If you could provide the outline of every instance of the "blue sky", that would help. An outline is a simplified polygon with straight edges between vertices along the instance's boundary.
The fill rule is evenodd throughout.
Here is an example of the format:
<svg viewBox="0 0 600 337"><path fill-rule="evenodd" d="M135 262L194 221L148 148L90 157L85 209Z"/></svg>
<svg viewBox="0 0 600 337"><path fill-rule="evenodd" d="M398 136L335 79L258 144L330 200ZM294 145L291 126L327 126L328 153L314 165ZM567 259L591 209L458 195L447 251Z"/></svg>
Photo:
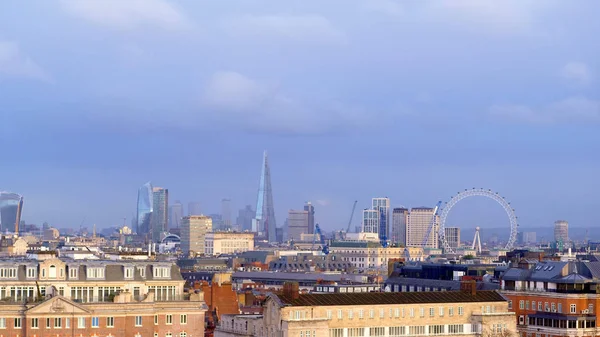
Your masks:
<svg viewBox="0 0 600 337"><path fill-rule="evenodd" d="M282 224L288 209L301 207L306 199L316 204L317 220L325 229L344 228L354 199L359 200L359 208L367 207L372 196L390 196L393 206L433 205L468 187L489 187L510 199L524 227L548 226L561 217L578 226L597 226L597 193L600 189L600 114L599 1L494 1L478 0L444 1L345 0L260 1L73 0L53 1L1 1L0 7L0 139L3 143L0 188L25 195L24 219L32 223L49 222L58 226L79 226L81 221L100 226L117 225L134 214L137 188L149 180L170 190L171 200L200 201L206 213L218 212L221 198L231 197L234 210L255 202L263 149L270 154L277 221ZM451 225L501 227L508 223L499 206L488 200L465 200L450 217Z"/></svg>

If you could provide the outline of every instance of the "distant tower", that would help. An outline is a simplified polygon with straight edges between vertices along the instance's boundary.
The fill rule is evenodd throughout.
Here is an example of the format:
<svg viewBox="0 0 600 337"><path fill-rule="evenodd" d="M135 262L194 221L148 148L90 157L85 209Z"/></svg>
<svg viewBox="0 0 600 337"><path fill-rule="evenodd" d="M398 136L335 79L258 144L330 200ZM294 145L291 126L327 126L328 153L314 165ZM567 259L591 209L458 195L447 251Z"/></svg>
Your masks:
<svg viewBox="0 0 600 337"><path fill-rule="evenodd" d="M151 236L153 242L159 242L161 233L168 231L168 189L160 187L153 187L153 210L151 218L151 228L150 232Z"/></svg>
<svg viewBox="0 0 600 337"><path fill-rule="evenodd" d="M308 234L313 234L314 232L315 227L314 216L315 212L314 207L309 200L305 205L303 210L308 212Z"/></svg>
<svg viewBox="0 0 600 337"><path fill-rule="evenodd" d="M568 231L569 229L569 225L567 221L563 220L559 220L554 223L554 238L556 242L561 242L566 245L569 240L569 235Z"/></svg>
<svg viewBox="0 0 600 337"><path fill-rule="evenodd" d="M183 216L183 207L182 203L178 200L176 200L174 204L169 207L169 211L168 218L169 228L179 228L181 223L181 219Z"/></svg>
<svg viewBox="0 0 600 337"><path fill-rule="evenodd" d="M222 230L231 230L232 223L231 218L231 199L224 198L221 202L221 210Z"/></svg>
<svg viewBox="0 0 600 337"><path fill-rule="evenodd" d="M253 221L252 230L258 234L258 237L268 240L270 242L276 242L276 223L272 192L270 168L269 166L267 153L265 150L263 157L263 163L259 186L258 191L256 212L256 216Z"/></svg>
<svg viewBox="0 0 600 337"><path fill-rule="evenodd" d="M153 188L151 182L148 182L138 189L137 206L136 224L134 229L137 234L146 234L150 233L151 227L151 219L153 211Z"/></svg>
<svg viewBox="0 0 600 337"><path fill-rule="evenodd" d="M479 254L481 254L482 250L482 248L480 236L480 227L476 227L476 229L473 241L472 248L473 249Z"/></svg>

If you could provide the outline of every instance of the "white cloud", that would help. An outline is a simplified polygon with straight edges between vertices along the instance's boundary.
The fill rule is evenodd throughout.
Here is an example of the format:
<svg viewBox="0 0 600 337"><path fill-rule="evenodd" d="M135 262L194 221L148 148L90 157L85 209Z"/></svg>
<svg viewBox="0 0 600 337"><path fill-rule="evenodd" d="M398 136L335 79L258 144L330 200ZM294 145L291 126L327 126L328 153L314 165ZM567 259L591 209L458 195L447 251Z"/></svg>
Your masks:
<svg viewBox="0 0 600 337"><path fill-rule="evenodd" d="M367 113L359 109L348 107L336 102L313 102L316 104L310 106L298 99L289 96L281 91L281 85L255 80L236 72L227 71L215 73L206 85L201 97L201 102L205 110L213 111L213 115L217 120L238 125L252 131L288 134L319 134L368 123Z"/></svg>
<svg viewBox="0 0 600 337"><path fill-rule="evenodd" d="M29 57L22 53L17 43L6 41L0 41L0 77L3 75L13 77L21 77L47 81L51 80L50 79L47 73Z"/></svg>
<svg viewBox="0 0 600 337"><path fill-rule="evenodd" d="M588 84L592 81L592 73L588 66L584 63L578 62L568 62L561 70L561 75L566 79L583 85Z"/></svg>
<svg viewBox="0 0 600 337"><path fill-rule="evenodd" d="M120 30L131 30L143 25L154 26L165 29L174 30L190 27L190 22L176 7L164 0L62 0L61 2L65 10L72 15L97 24Z"/></svg>
<svg viewBox="0 0 600 337"><path fill-rule="evenodd" d="M294 41L314 43L347 43L346 35L341 31L335 28L329 20L322 16L318 15L264 15L260 16L248 15L232 19L225 21L226 29L231 35L247 37L255 37L276 38Z"/></svg>
<svg viewBox="0 0 600 337"><path fill-rule="evenodd" d="M489 111L493 117L501 118L516 122L551 124L558 123L600 122L600 101L578 96L575 96L540 107L532 107L521 105L499 105L491 107Z"/></svg>

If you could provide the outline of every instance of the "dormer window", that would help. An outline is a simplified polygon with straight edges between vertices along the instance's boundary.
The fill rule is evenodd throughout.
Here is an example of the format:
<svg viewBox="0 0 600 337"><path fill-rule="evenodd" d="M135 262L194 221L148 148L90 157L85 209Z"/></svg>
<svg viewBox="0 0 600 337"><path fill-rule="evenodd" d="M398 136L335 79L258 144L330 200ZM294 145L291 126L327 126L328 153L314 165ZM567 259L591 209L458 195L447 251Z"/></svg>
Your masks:
<svg viewBox="0 0 600 337"><path fill-rule="evenodd" d="M88 267L87 272L87 278L90 279L103 279L105 274L104 271L104 267Z"/></svg>
<svg viewBox="0 0 600 337"><path fill-rule="evenodd" d="M54 265L50 265L49 270L48 277L51 278L55 278L57 277L56 266Z"/></svg>
<svg viewBox="0 0 600 337"><path fill-rule="evenodd" d="M18 269L10 267L12 268L0 268L0 278L5 279L9 279L16 278L17 276L17 270Z"/></svg>
<svg viewBox="0 0 600 337"><path fill-rule="evenodd" d="M124 272L124 277L127 279L133 279L134 277L134 268L132 267L125 267Z"/></svg>
<svg viewBox="0 0 600 337"><path fill-rule="evenodd" d="M27 267L27 278L29 279L33 279L37 277L37 268L35 267Z"/></svg>
<svg viewBox="0 0 600 337"><path fill-rule="evenodd" d="M76 266L71 266L73 267L69 267L69 279L78 279L78 267Z"/></svg>
<svg viewBox="0 0 600 337"><path fill-rule="evenodd" d="M137 267L137 268L139 272L141 277L143 278L147 277L145 275L146 268L145 266L143 267Z"/></svg>
<svg viewBox="0 0 600 337"><path fill-rule="evenodd" d="M155 266L153 269L154 272L153 273L154 278L170 278L170 268L168 267L159 267Z"/></svg>

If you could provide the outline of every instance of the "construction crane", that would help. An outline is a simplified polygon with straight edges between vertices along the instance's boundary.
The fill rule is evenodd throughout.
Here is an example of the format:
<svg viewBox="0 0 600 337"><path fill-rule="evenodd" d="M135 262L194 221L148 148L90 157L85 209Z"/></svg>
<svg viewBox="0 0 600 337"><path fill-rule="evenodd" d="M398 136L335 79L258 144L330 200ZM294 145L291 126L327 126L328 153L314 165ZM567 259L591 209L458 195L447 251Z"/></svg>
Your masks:
<svg viewBox="0 0 600 337"><path fill-rule="evenodd" d="M357 204L357 201L355 200L353 205L350 218L348 224L347 228L346 233L349 233L351 229L352 219L353 221L353 215L354 215Z"/></svg>
<svg viewBox="0 0 600 337"><path fill-rule="evenodd" d="M325 243L325 239L322 233L318 224L316 224L315 227L315 233L313 237L313 244L311 250L314 250L316 239L316 235L318 234L320 238L321 250L321 251L324 255L328 255L329 253L329 248L327 244Z"/></svg>
<svg viewBox="0 0 600 337"><path fill-rule="evenodd" d="M424 249L426 247L427 243L429 240L430 235L434 228L436 220L437 215L443 201L439 201L435 207L433 211L433 215L428 229L423 239L421 246Z"/></svg>

